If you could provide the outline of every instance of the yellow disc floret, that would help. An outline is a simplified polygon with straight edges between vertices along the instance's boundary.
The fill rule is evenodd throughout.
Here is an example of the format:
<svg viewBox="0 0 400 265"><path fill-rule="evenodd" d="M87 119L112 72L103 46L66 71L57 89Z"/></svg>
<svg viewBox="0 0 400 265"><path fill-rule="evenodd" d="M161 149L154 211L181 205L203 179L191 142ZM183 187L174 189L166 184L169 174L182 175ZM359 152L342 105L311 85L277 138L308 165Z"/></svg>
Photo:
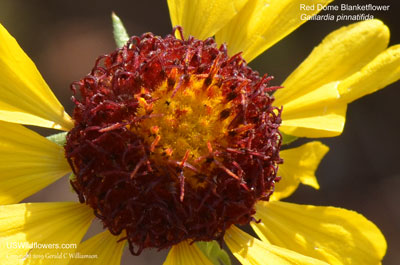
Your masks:
<svg viewBox="0 0 400 265"><path fill-rule="evenodd" d="M152 93L152 99L156 100L152 102L146 101L145 96L148 92L143 89L141 94L137 95L140 106L137 115L144 117L151 115L152 119L144 119L140 127L134 128L135 132L143 137L151 147L156 161L167 157L171 160L180 161L185 157L189 163L205 156L209 153L209 148L207 143L212 143L218 141L219 144L223 144L223 138L228 134L228 126L233 118L230 114L230 107L231 102L225 99L219 86L218 78L208 82L207 76L201 75L191 75L186 81L183 75L176 77L176 82L171 82L171 78L161 84L159 88Z"/></svg>

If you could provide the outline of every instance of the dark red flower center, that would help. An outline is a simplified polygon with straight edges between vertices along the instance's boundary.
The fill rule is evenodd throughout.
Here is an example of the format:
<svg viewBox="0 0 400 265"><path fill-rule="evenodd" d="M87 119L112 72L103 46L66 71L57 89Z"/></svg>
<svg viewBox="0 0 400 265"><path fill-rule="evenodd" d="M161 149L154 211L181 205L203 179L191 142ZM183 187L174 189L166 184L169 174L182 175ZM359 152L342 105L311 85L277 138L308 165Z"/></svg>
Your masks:
<svg viewBox="0 0 400 265"><path fill-rule="evenodd" d="M81 201L92 207L95 214L114 235L125 233L132 253L137 255L144 249L149 247L163 249L188 239L195 241L222 240L226 230L233 224L245 225L253 220L254 206L258 200L268 200L273 191L277 176L277 166L281 161L279 154L281 137L278 131L281 110L272 106L273 97L267 94L277 88L267 86L271 77L261 77L247 66L240 54L229 57L225 46L218 47L212 38L203 41L190 37L186 40L178 39L172 34L162 38L148 33L138 37L132 37L126 46L98 59L89 75L71 85L73 92L75 126L68 134L65 148L67 157L76 177L71 182Z"/></svg>

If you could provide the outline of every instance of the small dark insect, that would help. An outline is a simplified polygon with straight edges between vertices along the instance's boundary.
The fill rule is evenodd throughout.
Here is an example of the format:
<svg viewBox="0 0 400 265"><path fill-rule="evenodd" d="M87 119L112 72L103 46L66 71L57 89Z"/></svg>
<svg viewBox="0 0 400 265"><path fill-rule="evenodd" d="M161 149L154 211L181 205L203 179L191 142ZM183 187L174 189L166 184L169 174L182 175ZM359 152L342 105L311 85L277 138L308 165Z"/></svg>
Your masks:
<svg viewBox="0 0 400 265"><path fill-rule="evenodd" d="M223 109L225 110L221 111L220 115L220 119L223 120L229 117L231 110L229 109Z"/></svg>

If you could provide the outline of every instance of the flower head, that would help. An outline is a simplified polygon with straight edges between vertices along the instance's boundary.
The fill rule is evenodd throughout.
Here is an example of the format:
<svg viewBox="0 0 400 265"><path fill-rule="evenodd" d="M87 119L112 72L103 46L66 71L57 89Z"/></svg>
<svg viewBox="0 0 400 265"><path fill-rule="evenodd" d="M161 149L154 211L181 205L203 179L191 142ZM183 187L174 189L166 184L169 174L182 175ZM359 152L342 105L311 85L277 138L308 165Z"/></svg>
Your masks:
<svg viewBox="0 0 400 265"><path fill-rule="evenodd" d="M96 215L111 232L117 235L125 230L132 253L138 254L146 247L166 248L188 239L198 241L222 240L226 230L234 224L245 225L251 221L255 212L254 205L260 199L267 200L272 193L277 176L277 166L281 161L279 154L281 138L278 128L281 121L279 109L272 106L273 98L266 93L275 89L267 86L270 77L261 77L248 67L240 55L229 57L225 46L218 47L212 38L202 41L191 37L186 40L177 39L172 35L163 38L147 33L140 37L133 37L125 46L110 54L99 58L91 73L78 82L73 83L75 108L73 118L76 126L68 133L65 151L75 176L71 183L78 194L81 202L85 202L95 210Z"/></svg>

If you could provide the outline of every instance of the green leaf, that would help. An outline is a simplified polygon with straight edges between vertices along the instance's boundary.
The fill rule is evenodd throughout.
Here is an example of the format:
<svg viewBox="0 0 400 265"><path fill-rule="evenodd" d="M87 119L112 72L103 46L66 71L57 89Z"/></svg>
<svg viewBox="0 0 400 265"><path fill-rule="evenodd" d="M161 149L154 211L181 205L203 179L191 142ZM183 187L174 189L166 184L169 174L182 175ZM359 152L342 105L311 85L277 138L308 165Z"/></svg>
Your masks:
<svg viewBox="0 0 400 265"><path fill-rule="evenodd" d="M55 134L54 134L47 137L46 138L51 141L61 146L64 146L66 142L66 136L68 132L63 132Z"/></svg>
<svg viewBox="0 0 400 265"><path fill-rule="evenodd" d="M112 15L113 31L114 37L117 47L120 48L124 46L127 42L129 40L129 36L122 22L118 16L113 12L112 11Z"/></svg>
<svg viewBox="0 0 400 265"><path fill-rule="evenodd" d="M286 134L281 131L282 139L282 145L286 145L291 143L298 139L298 137Z"/></svg>
<svg viewBox="0 0 400 265"><path fill-rule="evenodd" d="M201 242L196 242L196 244L199 248L207 257L214 265L231 265L231 263L230 258L228 254L225 250L221 249L217 241L213 241L207 242L199 241Z"/></svg>

